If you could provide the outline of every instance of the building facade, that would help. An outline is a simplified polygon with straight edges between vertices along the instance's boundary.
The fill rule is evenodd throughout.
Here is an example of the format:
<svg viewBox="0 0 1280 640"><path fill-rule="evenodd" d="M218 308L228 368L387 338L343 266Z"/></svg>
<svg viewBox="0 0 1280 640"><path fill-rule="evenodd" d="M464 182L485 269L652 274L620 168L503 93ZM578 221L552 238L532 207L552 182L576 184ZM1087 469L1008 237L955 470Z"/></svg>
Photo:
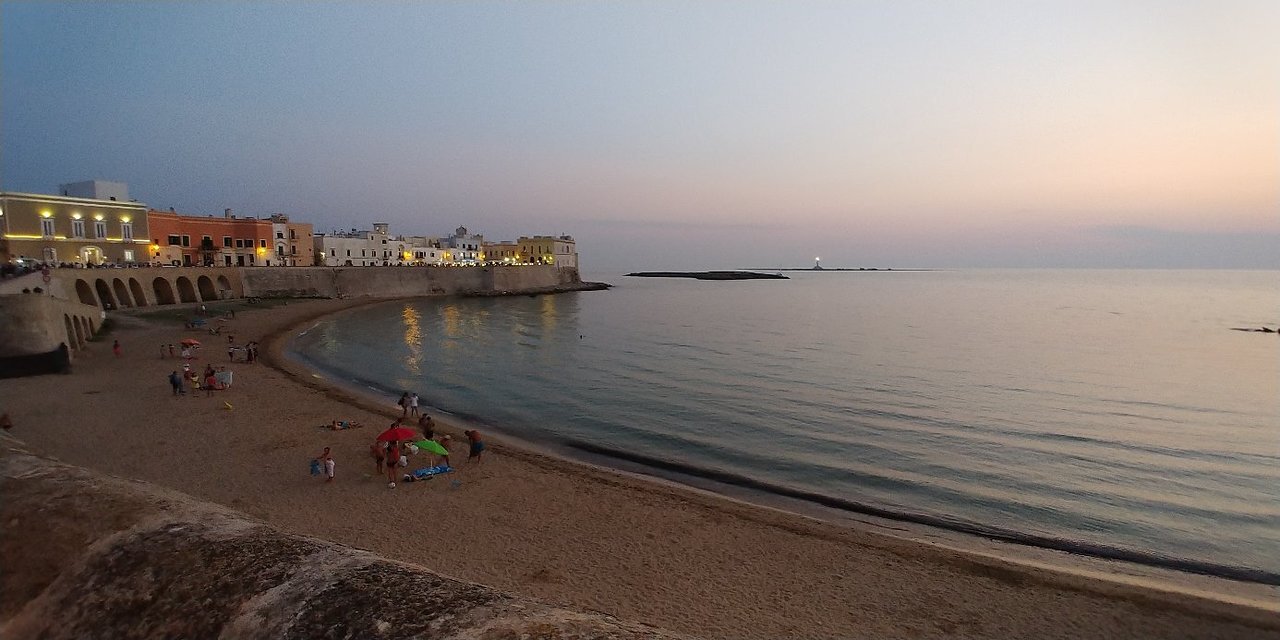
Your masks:
<svg viewBox="0 0 1280 640"><path fill-rule="evenodd" d="M521 261L534 264L549 264L564 268L578 268L578 256L576 250L576 244L573 238L567 235L555 236L538 236L521 237L517 240Z"/></svg>
<svg viewBox="0 0 1280 640"><path fill-rule="evenodd" d="M141 203L50 195L6 192L0 194L0 235L6 245L5 250L11 258L51 264L100 265L109 264L130 265L149 262L148 250L149 224L147 207Z"/></svg>
<svg viewBox="0 0 1280 640"><path fill-rule="evenodd" d="M273 223L269 220L235 217L227 210L222 217L188 215L152 210L150 214L151 242L151 258L154 263L184 266L267 266L278 265L273 248Z"/></svg>
<svg viewBox="0 0 1280 640"><path fill-rule="evenodd" d="M291 222L286 214L273 214L270 218L273 228L274 258L272 264L279 266L313 266L315 262L315 256L314 233L312 224L306 223Z"/></svg>

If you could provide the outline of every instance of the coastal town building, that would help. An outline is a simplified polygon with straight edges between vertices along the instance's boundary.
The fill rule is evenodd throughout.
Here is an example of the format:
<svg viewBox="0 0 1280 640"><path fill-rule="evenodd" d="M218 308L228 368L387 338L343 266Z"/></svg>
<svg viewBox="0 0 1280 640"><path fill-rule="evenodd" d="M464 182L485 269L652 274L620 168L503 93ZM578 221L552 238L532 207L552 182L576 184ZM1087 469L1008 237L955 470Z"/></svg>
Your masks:
<svg viewBox="0 0 1280 640"><path fill-rule="evenodd" d="M279 266L313 266L315 262L315 254L313 226L309 223L291 222L287 215L278 213L270 216L273 230L275 256L271 264Z"/></svg>
<svg viewBox="0 0 1280 640"><path fill-rule="evenodd" d="M484 240L481 234L471 234L464 226L459 226L452 235L441 239L442 246L448 249L445 258L446 262L457 264L473 264L485 260L482 251Z"/></svg>
<svg viewBox="0 0 1280 640"><path fill-rule="evenodd" d="M4 245L0 251L13 259L51 264L103 265L108 264L128 265L148 262L149 221L146 204L128 201L126 188L111 192L107 199L11 192L0 192L0 240ZM66 189L78 193L99 193L95 191Z"/></svg>
<svg viewBox="0 0 1280 640"><path fill-rule="evenodd" d="M482 253L486 261L493 262L501 262L507 264L514 264L519 263L519 246L516 242L510 241L497 241L495 242L485 242L482 246Z"/></svg>
<svg viewBox="0 0 1280 640"><path fill-rule="evenodd" d="M440 239L432 237L395 235L390 232L388 223L373 223L373 230L354 230L315 235L317 263L326 266L420 266L444 264L450 260L451 251L443 246Z"/></svg>
<svg viewBox="0 0 1280 640"><path fill-rule="evenodd" d="M570 235L550 236L539 236L522 237L517 240L521 261L534 264L545 264L554 265L561 268L578 268L578 256L574 239Z"/></svg>
<svg viewBox="0 0 1280 640"><path fill-rule="evenodd" d="M281 262L273 259L273 224L271 220L235 216L228 208L221 217L187 215L174 212L150 211L151 231L151 260L157 264L186 266L279 266Z"/></svg>

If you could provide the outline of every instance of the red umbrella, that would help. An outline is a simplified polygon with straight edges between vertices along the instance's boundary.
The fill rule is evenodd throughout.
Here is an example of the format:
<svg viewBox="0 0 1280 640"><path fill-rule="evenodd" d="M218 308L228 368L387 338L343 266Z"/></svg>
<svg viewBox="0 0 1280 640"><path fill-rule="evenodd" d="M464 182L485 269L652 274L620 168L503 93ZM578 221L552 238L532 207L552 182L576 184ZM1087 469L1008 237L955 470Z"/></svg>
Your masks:
<svg viewBox="0 0 1280 640"><path fill-rule="evenodd" d="M198 340L191 338L186 338L181 341L182 346L199 346L202 344Z"/></svg>
<svg viewBox="0 0 1280 640"><path fill-rule="evenodd" d="M398 426L390 428L377 436L377 441L384 442L410 440L414 439L418 436L414 431L406 427Z"/></svg>

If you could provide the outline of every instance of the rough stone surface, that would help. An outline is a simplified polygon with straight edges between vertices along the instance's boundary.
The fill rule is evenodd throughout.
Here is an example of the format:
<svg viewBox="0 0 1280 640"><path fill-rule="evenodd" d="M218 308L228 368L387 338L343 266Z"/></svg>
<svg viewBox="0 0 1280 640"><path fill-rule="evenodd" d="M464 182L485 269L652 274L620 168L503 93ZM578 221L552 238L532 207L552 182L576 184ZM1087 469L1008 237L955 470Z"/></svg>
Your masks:
<svg viewBox="0 0 1280 640"><path fill-rule="evenodd" d="M435 574L420 568L321 540L285 534L228 509L202 503L178 493L106 476L28 454L10 437L0 435L0 489L5 497L0 509L5 534L0 539L0 561L5 566L0 614L0 637L55 639L208 638L428 638L489 640L539 638L624 639L677 637L649 626L623 622L604 615L570 611Z"/></svg>

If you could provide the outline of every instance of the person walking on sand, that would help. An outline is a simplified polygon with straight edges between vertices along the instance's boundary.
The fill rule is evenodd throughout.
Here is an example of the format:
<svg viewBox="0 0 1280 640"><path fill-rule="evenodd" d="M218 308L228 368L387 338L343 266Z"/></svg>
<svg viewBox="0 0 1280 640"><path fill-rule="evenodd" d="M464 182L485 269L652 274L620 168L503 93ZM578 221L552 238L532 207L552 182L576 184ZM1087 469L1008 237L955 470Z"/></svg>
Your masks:
<svg viewBox="0 0 1280 640"><path fill-rule="evenodd" d="M332 482L335 477L335 462L332 456L330 447L324 447L323 452L314 460L322 466L326 479L326 483Z"/></svg>
<svg viewBox="0 0 1280 640"><path fill-rule="evenodd" d="M434 422L430 415L423 413L418 422L418 426L422 432L424 439L430 440L434 438Z"/></svg>
<svg viewBox="0 0 1280 640"><path fill-rule="evenodd" d="M174 396L184 395L183 382L182 378L175 369L169 376L169 381L171 385Z"/></svg>
<svg viewBox="0 0 1280 640"><path fill-rule="evenodd" d="M410 393L409 398L409 408L410 416L419 416L419 396L415 393Z"/></svg>
<svg viewBox="0 0 1280 640"><path fill-rule="evenodd" d="M375 440L370 446L370 453L375 461L377 474L380 476L385 472L383 468L385 455L385 448L381 442Z"/></svg>
<svg viewBox="0 0 1280 640"><path fill-rule="evenodd" d="M175 348L173 344L168 344L168 348L169 356L172 358L176 357Z"/></svg>
<svg viewBox="0 0 1280 640"><path fill-rule="evenodd" d="M473 458L477 464L481 464L481 458L482 454L485 449L485 445L478 431L476 430L468 430L463 433L467 436L469 444L469 449L468 464Z"/></svg>
<svg viewBox="0 0 1280 640"><path fill-rule="evenodd" d="M409 392L404 392L400 398L397 403L402 409L402 413L401 418L405 418L408 414L409 408Z"/></svg>
<svg viewBox="0 0 1280 640"><path fill-rule="evenodd" d="M121 357L122 353L121 346L118 339L113 341L113 345L112 347L113 353L117 358Z"/></svg>

